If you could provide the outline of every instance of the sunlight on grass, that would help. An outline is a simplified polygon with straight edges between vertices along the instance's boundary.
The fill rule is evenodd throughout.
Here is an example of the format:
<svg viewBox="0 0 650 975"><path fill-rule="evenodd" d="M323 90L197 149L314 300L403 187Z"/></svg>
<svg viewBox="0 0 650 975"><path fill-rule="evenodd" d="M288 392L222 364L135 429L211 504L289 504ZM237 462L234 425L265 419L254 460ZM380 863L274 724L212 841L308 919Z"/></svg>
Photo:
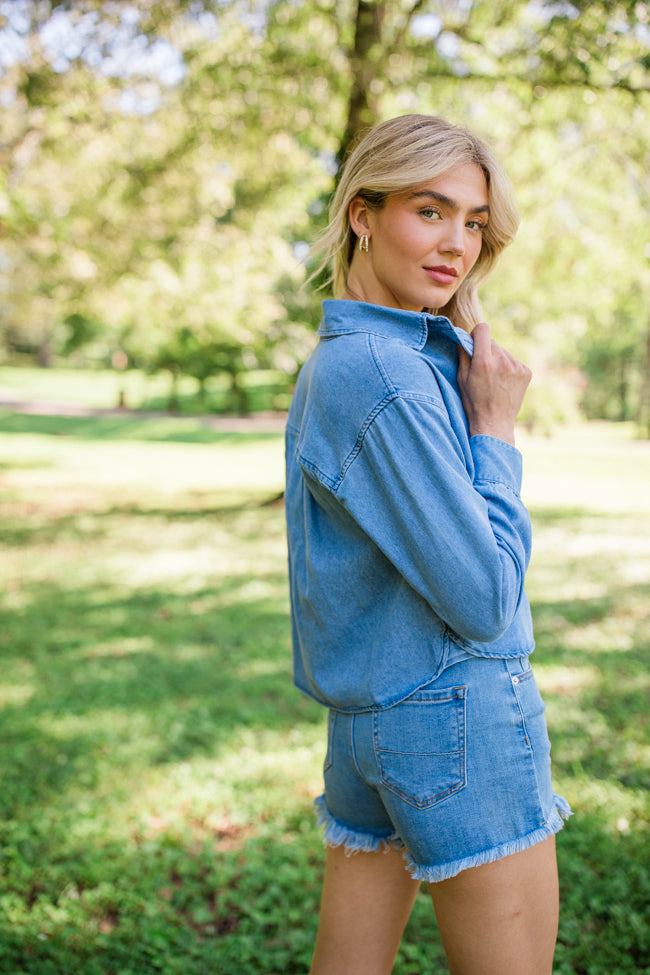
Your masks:
<svg viewBox="0 0 650 975"><path fill-rule="evenodd" d="M133 636L110 640L95 642L84 651L84 658L89 659L97 658L106 656L111 658L151 652L156 648L151 638L147 636Z"/></svg>
<svg viewBox="0 0 650 975"><path fill-rule="evenodd" d="M245 679L252 677L257 677L271 674L284 673L286 669L283 663L263 660L256 660L240 665L237 669L237 674L240 678Z"/></svg>
<svg viewBox="0 0 650 975"><path fill-rule="evenodd" d="M639 511L650 512L650 496L646 486L650 481L650 454L647 441L638 441L621 435L616 426L594 424L595 432L588 433L589 427L582 426L575 430L558 431L557 435L549 438L533 437L524 432L518 433L517 442L525 457L524 498L531 507L546 507L560 510L573 507L584 512L635 513Z"/></svg>
<svg viewBox="0 0 650 975"><path fill-rule="evenodd" d="M575 649L595 653L602 651L611 652L613 648L616 652L624 652L634 649L637 637L635 620L629 617L619 618L611 616L606 619L580 626L574 626L565 638L568 649Z"/></svg>
<svg viewBox="0 0 650 975"><path fill-rule="evenodd" d="M67 970L92 975L188 975L295 975L308 969L319 891L323 844L310 806L321 788L326 713L292 688L283 508L275 503L283 478L282 437L214 434L192 421L64 424L23 417L0 425L3 560L0 564L3 756L0 830L4 851L0 897L0 971L56 975ZM546 439L521 436L535 536L528 586L536 624L535 669L547 706L557 787L573 804L574 816L558 839L564 904L556 964L556 975L625 975L642 972L648 917L650 786L647 653L650 642L650 447L601 426ZM418 898L394 975L419 975L441 964L442 951L427 897Z"/></svg>
<svg viewBox="0 0 650 975"><path fill-rule="evenodd" d="M34 685L28 684L0 684L0 708L11 706L21 706L27 704L35 691Z"/></svg>
<svg viewBox="0 0 650 975"><path fill-rule="evenodd" d="M596 667L583 666L578 670L566 667L538 665L538 659L534 658L537 682L543 695L548 693L558 697L573 697L584 688L593 687L599 676Z"/></svg>
<svg viewBox="0 0 650 975"><path fill-rule="evenodd" d="M21 484L20 504L34 503L47 492L59 491L57 513L73 512L85 507L90 495L109 503L137 503L144 509L155 507L157 499L165 499L186 491L190 492L190 507L194 498L205 504L208 495L216 496L226 492L241 492L241 496L255 495L256 491L276 493L281 490L284 474L283 454L277 439L261 440L246 447L231 447L217 443L207 449L201 444L160 444L148 442L101 442L85 444L83 451L75 441L60 443L40 436L28 437L19 438L20 459L15 460L16 468L5 474L5 489L11 492L13 485Z"/></svg>

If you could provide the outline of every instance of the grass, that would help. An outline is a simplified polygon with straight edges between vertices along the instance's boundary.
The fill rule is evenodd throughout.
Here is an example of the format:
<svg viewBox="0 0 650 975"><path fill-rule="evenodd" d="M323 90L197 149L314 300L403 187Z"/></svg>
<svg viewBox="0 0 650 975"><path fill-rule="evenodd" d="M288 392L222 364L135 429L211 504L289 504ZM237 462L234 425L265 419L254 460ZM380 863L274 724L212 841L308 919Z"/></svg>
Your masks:
<svg viewBox="0 0 650 975"><path fill-rule="evenodd" d="M283 510L272 500L282 487L282 444L280 435L220 433L191 418L31 417L0 414L1 579L0 766L0 973L39 975L254 975L289 975L307 970L315 931L323 849L310 806L320 787L325 714L291 685ZM535 551L528 582L537 628L536 672L548 706L557 787L572 803L575 814L558 838L563 903L555 975L629 975L650 972L650 892L648 678L650 567L650 444L630 440L616 427L589 427L545 439L521 436L527 474L525 489L535 522ZM395 967L396 975L423 975L446 969L428 897L421 893Z"/></svg>

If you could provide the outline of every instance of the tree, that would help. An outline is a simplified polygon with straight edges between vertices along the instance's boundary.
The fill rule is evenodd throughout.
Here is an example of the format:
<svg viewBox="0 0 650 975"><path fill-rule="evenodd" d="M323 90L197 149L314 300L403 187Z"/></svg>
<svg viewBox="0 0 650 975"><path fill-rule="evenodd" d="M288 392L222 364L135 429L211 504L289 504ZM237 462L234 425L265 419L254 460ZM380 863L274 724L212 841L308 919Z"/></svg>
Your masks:
<svg viewBox="0 0 650 975"><path fill-rule="evenodd" d="M0 11L27 45L0 79L5 110L0 123L7 181L0 248L7 301L2 326L7 346L59 351L83 348L107 359L117 347L148 368L173 361L205 388L212 371L229 374L235 392L241 371L254 366L279 366L290 381L310 344L319 304L302 290L306 244L322 222L338 164L362 129L380 118L409 111L436 112L479 129L508 161L525 215L521 235L484 292L486 309L506 337L563 382L567 363L579 364L589 377L585 404L621 416L636 412L648 383L641 374L648 286L638 260L647 218L650 18L645 2L556 3L519 0L309 0L174 2L79 0L75 3L20 0L21 19L7 13L19 5L0 4ZM615 275L603 276L602 263L609 250L614 256Z"/></svg>
<svg viewBox="0 0 650 975"><path fill-rule="evenodd" d="M341 159L362 128L378 116L413 110L433 111L463 121L469 118L508 160L521 196L524 219L522 234L486 291L486 305L508 343L537 365L544 382L531 390L527 409L531 420L563 414L578 397L589 414L621 419L650 408L640 404L650 401L650 354L642 354L647 330L648 270L643 250L648 214L648 93L650 89L650 38L648 5L635 3L407 3L359 1L357 11L354 51L349 65L354 73L346 127L339 155ZM415 92L406 90L407 79L418 78ZM576 365L587 378L586 389L578 379Z"/></svg>

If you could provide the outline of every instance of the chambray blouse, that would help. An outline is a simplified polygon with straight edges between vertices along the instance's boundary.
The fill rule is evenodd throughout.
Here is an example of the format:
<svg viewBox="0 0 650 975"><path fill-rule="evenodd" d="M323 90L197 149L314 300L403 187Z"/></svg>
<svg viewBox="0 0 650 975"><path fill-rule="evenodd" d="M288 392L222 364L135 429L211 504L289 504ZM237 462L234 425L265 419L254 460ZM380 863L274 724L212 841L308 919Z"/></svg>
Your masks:
<svg viewBox="0 0 650 975"><path fill-rule="evenodd" d="M482 435L470 437L456 379L459 345L472 354L472 337L443 317L345 300L324 301L318 343L299 376L286 427L286 507L295 684L327 707L352 712L390 707L431 681L460 653L505 658L527 655L534 647L530 608L523 585L531 548L530 517L520 497L522 458L518 450L502 440Z"/></svg>

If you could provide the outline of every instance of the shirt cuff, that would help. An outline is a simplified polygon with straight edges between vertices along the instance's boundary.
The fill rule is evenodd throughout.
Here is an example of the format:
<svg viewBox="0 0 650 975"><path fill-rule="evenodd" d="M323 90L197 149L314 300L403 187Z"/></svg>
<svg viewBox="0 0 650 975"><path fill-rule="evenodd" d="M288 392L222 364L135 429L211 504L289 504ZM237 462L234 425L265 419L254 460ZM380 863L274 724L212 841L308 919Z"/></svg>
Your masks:
<svg viewBox="0 0 650 975"><path fill-rule="evenodd" d="M519 450L505 441L483 434L478 434L470 438L470 447L475 465L474 482L502 483L519 496L521 488L523 469L523 459Z"/></svg>

